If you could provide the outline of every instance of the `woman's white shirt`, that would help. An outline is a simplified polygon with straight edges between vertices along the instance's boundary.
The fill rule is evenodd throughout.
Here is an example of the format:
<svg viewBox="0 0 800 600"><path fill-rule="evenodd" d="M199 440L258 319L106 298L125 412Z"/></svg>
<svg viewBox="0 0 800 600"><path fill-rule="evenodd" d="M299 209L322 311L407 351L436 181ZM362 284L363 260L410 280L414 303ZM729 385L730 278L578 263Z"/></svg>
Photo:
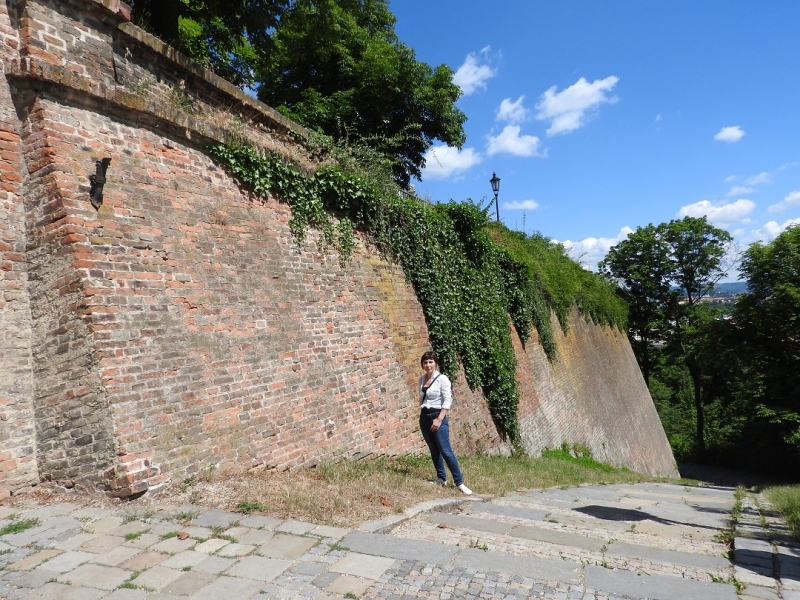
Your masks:
<svg viewBox="0 0 800 600"><path fill-rule="evenodd" d="M431 378L432 382L423 401L423 387L425 380L425 376L420 377L419 384L420 408L450 409L452 402L452 384L447 376L435 370Z"/></svg>

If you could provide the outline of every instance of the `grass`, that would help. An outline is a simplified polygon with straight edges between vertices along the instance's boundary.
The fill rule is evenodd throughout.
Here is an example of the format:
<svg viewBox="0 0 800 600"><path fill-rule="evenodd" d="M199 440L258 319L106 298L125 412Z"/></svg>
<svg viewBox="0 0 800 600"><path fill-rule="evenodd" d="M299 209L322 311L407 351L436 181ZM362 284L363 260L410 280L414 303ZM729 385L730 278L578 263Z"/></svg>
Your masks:
<svg viewBox="0 0 800 600"><path fill-rule="evenodd" d="M792 486L779 486L766 488L763 493L769 501L782 516L791 530L793 536L800 541L800 485L794 485Z"/></svg>
<svg viewBox="0 0 800 600"><path fill-rule="evenodd" d="M254 512L266 512L270 509L262 503L255 501L243 500L236 506L235 511L236 512L248 515Z"/></svg>
<svg viewBox="0 0 800 600"><path fill-rule="evenodd" d="M11 517L12 522L0 529L0 536L11 534L16 534L39 525L40 522L38 518L25 519L21 520L17 520L13 517Z"/></svg>
<svg viewBox="0 0 800 600"><path fill-rule="evenodd" d="M188 494L198 493L202 505L230 511L248 509L259 510L250 499L258 498L261 505L269 507L270 516L341 527L350 527L398 513L425 500L460 497L460 493L451 486L445 488L429 483L436 478L430 458L426 455L342 461L322 464L316 467L289 471L271 470L252 475L217 476L208 481L198 480L191 489L178 484L164 491L160 498L162 502L179 504L186 502ZM647 476L600 463L586 456L577 457L556 451L540 458L512 458L496 456L459 457L467 484L480 496L499 496L516 490L573 486L585 483L629 483L654 480Z"/></svg>

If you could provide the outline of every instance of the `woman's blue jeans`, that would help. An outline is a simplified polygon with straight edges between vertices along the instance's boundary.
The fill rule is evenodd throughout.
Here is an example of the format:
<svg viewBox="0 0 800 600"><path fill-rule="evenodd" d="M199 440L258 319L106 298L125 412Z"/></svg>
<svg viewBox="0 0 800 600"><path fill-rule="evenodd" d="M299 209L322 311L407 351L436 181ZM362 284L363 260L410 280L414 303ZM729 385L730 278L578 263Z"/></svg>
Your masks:
<svg viewBox="0 0 800 600"><path fill-rule="evenodd" d="M456 457L451 447L449 437L449 422L446 416L436 432L431 431L433 420L438 417L437 413L427 414L421 411L419 421L420 429L427 444L439 479L443 481L447 480L445 468L445 462L451 472L456 486L463 484L463 477Z"/></svg>

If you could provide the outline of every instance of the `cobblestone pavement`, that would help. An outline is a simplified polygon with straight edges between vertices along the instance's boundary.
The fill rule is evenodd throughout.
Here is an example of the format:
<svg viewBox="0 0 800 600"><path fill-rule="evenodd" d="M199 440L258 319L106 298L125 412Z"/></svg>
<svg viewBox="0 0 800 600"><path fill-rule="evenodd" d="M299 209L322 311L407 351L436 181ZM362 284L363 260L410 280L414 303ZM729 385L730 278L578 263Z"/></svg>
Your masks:
<svg viewBox="0 0 800 600"><path fill-rule="evenodd" d="M0 507L0 532L14 525L19 531L0 535L0 598L145 600L287 598L483 598L585 600L629 600L645 598L665 600L800 600L800 545L790 542L784 525L760 496L749 494L742 497L733 554L726 538L735 497L732 488L692 488L660 482L634 485L592 486L517 493L487 501L478 498L426 503L405 514L350 530L205 509L192 505L136 514L131 508L101 509L65 503L44 506Z"/></svg>

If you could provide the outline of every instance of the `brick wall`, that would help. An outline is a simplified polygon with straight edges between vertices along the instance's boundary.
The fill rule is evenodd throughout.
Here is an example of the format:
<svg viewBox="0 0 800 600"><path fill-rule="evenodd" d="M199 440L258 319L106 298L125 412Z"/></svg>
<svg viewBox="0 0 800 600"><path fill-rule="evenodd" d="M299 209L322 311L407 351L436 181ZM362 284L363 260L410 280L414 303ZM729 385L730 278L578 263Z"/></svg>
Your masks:
<svg viewBox="0 0 800 600"><path fill-rule="evenodd" d="M28 0L21 15L7 15L7 0L0 0L4 79L0 84L0 136L3 179L0 230L1 341L12 341L0 360L0 479L9 491L39 479L128 497L209 468L232 470L297 467L339 457L424 451L416 426L416 387L420 354L428 348L427 331L418 301L400 270L361 243L349 265L321 252L315 232L299 248L288 231L289 209L277 199L252 199L204 153L204 144L242 137L312 167L287 134L294 125L129 24L127 8L116 0ZM531 453L567 441L587 444L602 459L652 473L675 474L671 454L625 337L574 318L571 333L559 340L559 360L551 366L535 340L518 347L522 430ZM508 444L499 438L479 390L470 390L459 376L451 435L458 452L508 452ZM99 211L89 204L89 175L102 157L112 158Z"/></svg>
<svg viewBox="0 0 800 600"><path fill-rule="evenodd" d="M35 451L30 313L27 292L27 268L25 258L25 236L24 213L20 186L22 182L22 153L20 143L18 118L12 101L9 84L5 77L0 77L0 499L18 487L35 483L38 479ZM15 26L17 14L10 12L5 3L0 3L0 60L4 67L16 54L19 44Z"/></svg>
<svg viewBox="0 0 800 600"><path fill-rule="evenodd" d="M552 364L548 362L534 332L524 349L517 338L515 342L522 396L520 406L520 426L528 453L537 454L545 447L558 447L564 442L588 446L597 460L653 475L676 476L677 471L670 447L627 338L618 331L586 322L575 309L569 319L569 334L564 335L554 316L551 323L557 345L557 358Z"/></svg>

